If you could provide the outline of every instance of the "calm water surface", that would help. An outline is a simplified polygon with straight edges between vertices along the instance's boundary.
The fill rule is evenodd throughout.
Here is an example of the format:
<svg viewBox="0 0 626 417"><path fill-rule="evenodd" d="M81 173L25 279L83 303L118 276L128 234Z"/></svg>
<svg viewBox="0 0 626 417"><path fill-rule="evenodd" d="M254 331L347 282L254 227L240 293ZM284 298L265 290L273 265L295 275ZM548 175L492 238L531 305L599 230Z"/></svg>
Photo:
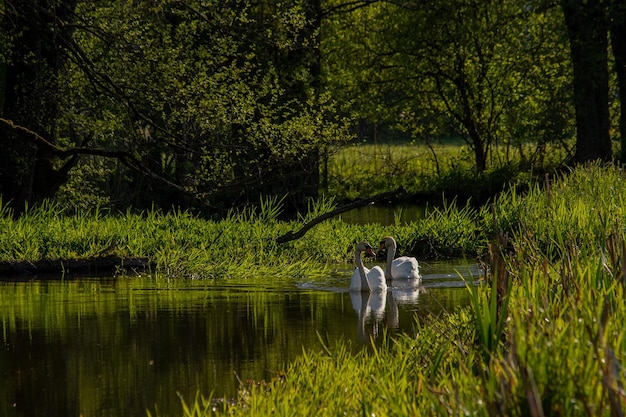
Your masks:
<svg viewBox="0 0 626 417"><path fill-rule="evenodd" d="M401 205L371 204L364 207L351 210L340 215L345 222L353 224L367 224L378 223L384 225L391 225L398 221L401 223L407 223L420 220L426 216L427 206L423 204L405 204Z"/></svg>
<svg viewBox="0 0 626 417"><path fill-rule="evenodd" d="M350 294L347 285L353 266L337 265L331 274L318 281L305 282L278 280L270 276L259 279L177 280L149 277L43 279L0 283L0 319L2 323L2 350L0 354L0 416L141 416L149 409L154 415L155 403L161 415L181 415L180 397L192 402L197 392L222 397L234 397L241 382L271 378L305 349L319 350L323 343L331 345L340 340L348 341L354 350L367 348L365 341L378 338L383 332L412 334L416 319L467 304L467 293L456 271L466 277L479 275L476 265L465 262L435 262L422 264L423 286L417 289L393 287L385 296Z"/></svg>

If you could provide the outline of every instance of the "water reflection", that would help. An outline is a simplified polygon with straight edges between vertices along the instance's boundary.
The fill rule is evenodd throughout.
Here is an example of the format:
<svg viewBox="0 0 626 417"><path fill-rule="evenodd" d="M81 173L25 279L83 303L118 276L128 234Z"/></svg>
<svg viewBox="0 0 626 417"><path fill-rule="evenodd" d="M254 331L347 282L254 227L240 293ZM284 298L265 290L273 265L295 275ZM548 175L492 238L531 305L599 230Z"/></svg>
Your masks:
<svg viewBox="0 0 626 417"><path fill-rule="evenodd" d="M427 207L424 205L417 205L411 204L390 206L388 205L378 205L372 204L367 206L355 209L342 214L341 217L344 222L352 224L372 224L377 223L383 225L393 225L397 220L401 223L407 223L423 219L426 215Z"/></svg>
<svg viewBox="0 0 626 417"><path fill-rule="evenodd" d="M405 304L413 307L417 305L420 289L420 281L404 279L392 281L388 290L380 292L360 292L350 291L350 296L353 308L358 315L357 337L364 343L370 343L376 340L380 335L380 328L383 323L387 329L394 331L400 329L400 321L399 304Z"/></svg>
<svg viewBox="0 0 626 417"><path fill-rule="evenodd" d="M458 288L463 285L454 271L462 266L423 265L423 287L416 291L394 286L381 298L354 299L348 289L352 266L337 266L334 273L318 282L285 281L271 278L192 281L169 281L152 277L58 279L0 283L0 314L3 348L0 352L0 414L8 416L44 415L51 417L73 415L96 416L144 415L147 408L153 412L157 403L161 415L181 415L179 393L190 402L198 392L234 398L241 381L272 378L305 349L321 349L321 339L330 346L340 340L352 342L353 349L360 349L361 341L376 339L383 331L411 333L416 319L467 303L466 291ZM475 267L464 265L468 271Z"/></svg>
<svg viewBox="0 0 626 417"><path fill-rule="evenodd" d="M379 322L384 318L385 312L387 291L377 292L361 292L351 291L350 296L353 307L358 316L357 331L357 336L363 343L378 338L379 332ZM372 322L371 332L369 335L366 331L366 323L368 320Z"/></svg>

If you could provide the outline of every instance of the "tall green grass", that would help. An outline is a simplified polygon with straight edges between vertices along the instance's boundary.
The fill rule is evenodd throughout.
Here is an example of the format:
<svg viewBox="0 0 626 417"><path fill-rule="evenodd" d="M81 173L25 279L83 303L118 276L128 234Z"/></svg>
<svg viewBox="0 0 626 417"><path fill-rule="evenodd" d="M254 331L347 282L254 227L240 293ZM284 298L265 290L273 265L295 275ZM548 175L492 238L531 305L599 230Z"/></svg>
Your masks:
<svg viewBox="0 0 626 417"><path fill-rule="evenodd" d="M300 239L278 246L274 238L300 227L306 219L334 206L332 201L319 202L295 222L278 221L279 201L265 201L259 209L234 212L221 221L199 219L186 212L164 214L156 211L139 214L98 212L68 215L51 205L34 208L16 219L0 208L0 260L95 256L108 253L153 257L157 270L170 276L185 278L268 273L306 278L323 272L326 262L351 260L354 241L366 239L375 242L386 233L398 238L400 253L414 252L417 245L434 246L439 253L458 244L464 251L482 253L490 270L484 287L469 287L474 301L470 307L447 313L418 328L417 336L388 339L386 345L364 349L356 355L345 345L327 346L323 353L306 352L273 380L243 386L235 404L217 404L208 397L184 406L181 415L202 416L220 410L231 415L291 415L305 413L320 415L500 415L504 416L541 415L623 415L626 404L626 375L623 366L626 356L626 304L624 300L626 253L626 185L624 172L617 166L590 165L538 181L523 194L513 189L498 196L492 203L479 209L452 203L432 212L422 221L383 227L378 225L354 226L335 219L319 224ZM498 234L508 239L489 240Z"/></svg>
<svg viewBox="0 0 626 417"><path fill-rule="evenodd" d="M383 347L371 347L353 355L342 343L319 353L305 353L272 381L243 386L235 404L217 406L208 398L200 399L193 405L186 405L182 411L184 416L203 416L219 411L232 415L293 415L303 413L318 415L377 415L580 416L623 416L626 406L626 373L623 366L626 359L626 306L624 302L626 249L626 215L622 203L626 193L624 174L618 167L593 165L579 168L531 188L525 196L511 190L477 215L476 222L489 232L498 231L501 238L487 243L490 271L486 285L469 289L474 302L471 306L433 318L430 323L420 325L416 337L403 336L387 342Z"/></svg>
<svg viewBox="0 0 626 417"><path fill-rule="evenodd" d="M158 211L113 213L100 210L68 214L53 204L45 204L28 210L19 217L12 216L8 209L0 209L0 261L25 261L94 258L110 255L149 258L154 272L170 277L203 278L267 274L305 278L323 274L328 263L349 262L353 260L354 244L365 239L375 244L384 235L395 234L403 253L415 251L416 242L428 241L435 253L472 253L475 249L476 228L472 225L478 213L468 208L458 208L453 202L444 210L433 210L424 221L396 225L386 228L377 224L363 225L350 225L337 218L326 221L313 228L303 238L279 245L275 239L289 231L296 230L313 218L334 208L336 203L329 198L310 203L308 212L293 221L280 221L281 205L277 199L261 200L258 207L229 212L222 220L203 219L181 211L165 213Z"/></svg>

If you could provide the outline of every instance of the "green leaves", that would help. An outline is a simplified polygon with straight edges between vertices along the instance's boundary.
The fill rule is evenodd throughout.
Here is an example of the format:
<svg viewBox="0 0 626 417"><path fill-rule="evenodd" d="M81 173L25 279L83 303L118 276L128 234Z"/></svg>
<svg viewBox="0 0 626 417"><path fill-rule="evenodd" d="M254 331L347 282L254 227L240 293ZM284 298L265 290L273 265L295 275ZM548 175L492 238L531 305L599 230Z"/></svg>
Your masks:
<svg viewBox="0 0 626 417"><path fill-rule="evenodd" d="M498 282L496 277L489 285L487 289L481 288L473 281L466 283L470 296L471 305L477 332L477 336L478 342L487 358L498 353L501 347L505 335L504 331L508 318L508 309L511 292L511 283L508 279L505 285L505 291L502 295L498 293L498 287L503 284ZM493 276L498 276L497 271Z"/></svg>
<svg viewBox="0 0 626 417"><path fill-rule="evenodd" d="M327 79L334 93L354 103L353 110L359 117L376 126L391 126L410 133L413 138L429 141L444 136L459 135L473 152L475 168L482 172L490 166L504 164L497 152L492 156L493 147L503 145L520 148L527 140L558 142L574 133L563 121L573 118L567 81L570 76L567 49L553 47L564 43L562 17L558 8L535 10L526 2L516 0L479 2L471 1L430 1L427 6L405 3L374 2L342 13L339 2L330 2L338 11L325 22L329 36L324 40L323 49L328 66Z"/></svg>
<svg viewBox="0 0 626 417"><path fill-rule="evenodd" d="M132 165L138 172L121 171L107 173L119 189L108 191L128 199L127 190L132 190L135 204L146 208L154 203L165 208L178 203L185 194L203 198L204 202L219 209L228 209L233 204L256 200L259 194L305 194L302 189L317 190L315 153L321 147L349 136L344 120L340 118L334 100L325 94L319 83L318 38L317 16L305 1L287 3L240 1L230 2L174 1L165 0L157 2L140 1L122 6L99 2L78 2L75 15L77 26L74 36L83 61L69 64L63 131L80 124L85 134L101 147L130 150L136 159ZM149 169L152 177L180 186L177 192L157 182L146 188L133 188ZM294 171L302 171L296 187L287 185L294 183ZM74 187L84 189L78 176Z"/></svg>

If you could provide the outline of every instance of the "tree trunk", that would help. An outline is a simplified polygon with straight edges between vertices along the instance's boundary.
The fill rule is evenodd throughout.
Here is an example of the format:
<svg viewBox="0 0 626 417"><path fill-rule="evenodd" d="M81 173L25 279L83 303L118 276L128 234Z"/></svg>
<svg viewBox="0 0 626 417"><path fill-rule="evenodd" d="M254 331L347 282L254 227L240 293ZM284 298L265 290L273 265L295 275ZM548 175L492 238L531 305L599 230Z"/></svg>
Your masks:
<svg viewBox="0 0 626 417"><path fill-rule="evenodd" d="M609 134L608 81L607 54L608 42L608 23L606 5L604 0L562 0L562 5L569 37L573 71L574 102L575 106L577 135L575 161L579 163L594 160L610 160L612 156L611 142Z"/></svg>
<svg viewBox="0 0 626 417"><path fill-rule="evenodd" d="M626 3L622 0L614 0L610 14L612 19L610 29L612 49L615 60L616 72L619 92L620 108L619 130L621 147L620 158L622 162L626 162Z"/></svg>
<svg viewBox="0 0 626 417"><path fill-rule="evenodd" d="M487 169L487 152L486 147L481 138L479 134L476 132L471 135L471 141L473 145L474 151L475 160L476 168L479 173L484 173Z"/></svg>

